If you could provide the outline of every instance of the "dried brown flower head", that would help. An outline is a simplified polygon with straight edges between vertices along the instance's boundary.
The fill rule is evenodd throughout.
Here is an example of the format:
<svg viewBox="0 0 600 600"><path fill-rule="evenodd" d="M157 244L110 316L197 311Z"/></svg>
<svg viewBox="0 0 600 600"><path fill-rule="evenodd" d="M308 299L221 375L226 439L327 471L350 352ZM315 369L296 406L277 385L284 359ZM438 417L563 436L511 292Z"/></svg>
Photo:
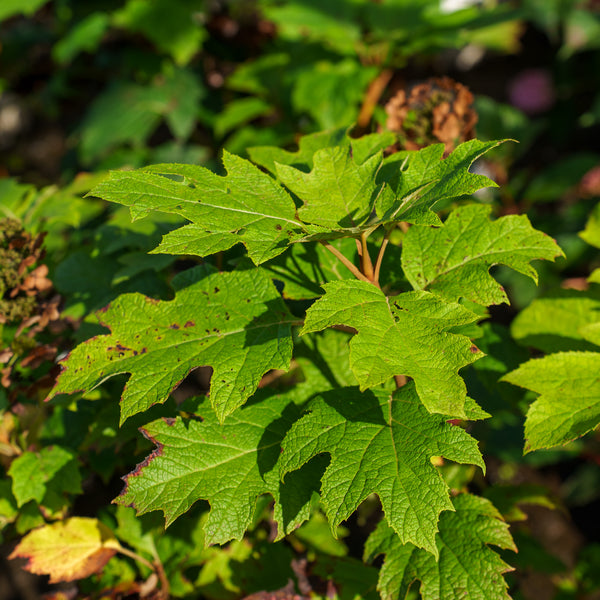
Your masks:
<svg viewBox="0 0 600 600"><path fill-rule="evenodd" d="M385 109L388 116L386 124L387 129L400 134L399 143L392 150L416 150L434 143L444 143L446 156L460 143L475 137L474 127L477 121L477 115L472 106L474 96L465 86L447 77L430 79L407 89L400 89L387 103Z"/></svg>

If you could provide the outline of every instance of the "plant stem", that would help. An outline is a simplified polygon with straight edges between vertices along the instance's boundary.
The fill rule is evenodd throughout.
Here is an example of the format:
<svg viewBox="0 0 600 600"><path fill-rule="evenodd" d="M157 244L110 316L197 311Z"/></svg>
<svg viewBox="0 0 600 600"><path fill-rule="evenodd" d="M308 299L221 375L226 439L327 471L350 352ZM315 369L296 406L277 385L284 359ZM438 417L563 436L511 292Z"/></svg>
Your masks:
<svg viewBox="0 0 600 600"><path fill-rule="evenodd" d="M156 571L156 567L149 561L143 557L128 549L121 546L117 551L139 562L150 569L154 572Z"/></svg>
<svg viewBox="0 0 600 600"><path fill-rule="evenodd" d="M152 572L157 574L161 587L161 598L164 600L168 600L170 586L162 564L157 554L156 553L154 563L152 563L143 557L132 551L119 545L118 553L119 552L139 562L150 569Z"/></svg>
<svg viewBox="0 0 600 600"><path fill-rule="evenodd" d="M370 84L362 105L357 121L357 125L360 127L366 127L371 119L374 110L378 103L380 98L392 77L393 75L393 70L389 68L384 68Z"/></svg>
<svg viewBox="0 0 600 600"><path fill-rule="evenodd" d="M367 247L367 234L363 232L361 235L362 251L362 271L369 281L374 282L374 273L372 261Z"/></svg>
<svg viewBox="0 0 600 600"><path fill-rule="evenodd" d="M359 257L362 259L362 246L361 241L357 238L355 238L355 240Z"/></svg>
<svg viewBox="0 0 600 600"><path fill-rule="evenodd" d="M356 277L361 280L367 282L372 283L359 269L338 250L326 241L319 241L322 245L339 259L352 273Z"/></svg>

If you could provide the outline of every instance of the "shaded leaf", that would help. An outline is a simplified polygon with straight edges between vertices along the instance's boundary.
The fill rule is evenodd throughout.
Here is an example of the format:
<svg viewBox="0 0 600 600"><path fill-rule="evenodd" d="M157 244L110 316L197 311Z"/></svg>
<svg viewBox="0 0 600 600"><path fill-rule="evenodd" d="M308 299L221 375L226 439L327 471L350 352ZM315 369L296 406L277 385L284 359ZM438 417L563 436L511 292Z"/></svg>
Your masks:
<svg viewBox="0 0 600 600"><path fill-rule="evenodd" d="M206 35L205 29L198 24L196 13L202 13L205 4L204 0L190 0L174 3L169 0L156 0L149 2L142 0L128 0L125 6L113 16L115 24L131 31L141 32L157 46L159 50L169 53L179 65L187 64L199 49Z"/></svg>
<svg viewBox="0 0 600 600"><path fill-rule="evenodd" d="M526 362L517 369L504 376L502 380L533 391L541 395L529 408L525 423L525 452L562 445L579 437L596 428L600 422L600 380L597 375L600 370L600 353L588 352L560 352Z"/></svg>
<svg viewBox="0 0 600 600"><path fill-rule="evenodd" d="M503 575L512 569L487 545L491 544L503 549L517 550L506 525L501 519L501 515L488 500L468 494L461 494L452 500L455 512L445 511L441 516L436 541L439 559L410 544L404 544L383 519L368 539L365 548L365 559L371 562L378 554L385 554L385 559L379 575L378 589L383 600L394 600L399 597L404 598L412 584L417 580L421 581L420 592L423 600L454 600L461 597L471 600L509 600Z"/></svg>
<svg viewBox="0 0 600 600"><path fill-rule="evenodd" d="M294 493L286 495L285 486L280 483L279 460L281 439L301 412L288 395L262 395L261 401L252 402L234 413L221 426L213 412L204 403L195 410L200 418L190 419L160 419L142 428L143 433L157 445L155 451L127 477L125 490L115 501L120 504L133 505L139 514L159 510L163 511L168 525L185 512L198 500L208 500L211 510L204 526L206 544L223 543L232 539L240 539L252 521L257 497L263 494L271 494L276 501L275 515L280 537L308 518L313 487L304 479L291 483Z"/></svg>
<svg viewBox="0 0 600 600"><path fill-rule="evenodd" d="M55 496L66 492L74 494L82 493L81 478L76 457L71 451L59 446L49 446L41 449L39 453L27 451L13 460L7 474L12 478L12 491L19 507L34 499L38 504L42 503L49 491Z"/></svg>
<svg viewBox="0 0 600 600"><path fill-rule="evenodd" d="M172 281L177 293L173 301L157 301L139 294L127 294L119 297L100 315L102 323L111 330L111 334L96 337L77 346L63 362L63 370L49 398L61 393L90 390L108 378L120 373L132 373L124 391L121 404L121 423L131 416L167 399L168 395L193 368L205 365L214 367L211 382L211 402L221 420L251 397L264 373L271 369L288 369L292 350L291 327L294 321L269 278L258 269L228 273L209 273L203 266L181 273Z"/></svg>
<svg viewBox="0 0 600 600"><path fill-rule="evenodd" d="M359 331L350 343L350 365L363 390L383 383L395 375L407 375L414 379L419 397L429 411L457 417L465 417L464 406L467 388L457 371L483 355L466 337L448 332L454 327L474 322L479 317L459 304L449 303L429 292L409 292L387 299L380 289L369 283L354 279L324 284L325 294L311 306L307 313L302 334L321 330L334 325L347 325Z"/></svg>
<svg viewBox="0 0 600 600"><path fill-rule="evenodd" d="M318 298L323 292L322 284L327 282L354 278L351 272L344 266L342 262L321 244L317 243L307 243L305 244L295 244L285 253L268 262L263 268L272 275L274 279L281 281L284 285L283 294L285 298L294 300ZM352 238L340 238L329 243L353 262L357 253L356 241Z"/></svg>
<svg viewBox="0 0 600 600"><path fill-rule="evenodd" d="M460 428L448 424L443 416L429 414L420 403L413 384L409 383L392 394L377 389L361 393L355 387L323 393L310 403L308 413L294 424L284 440L281 461L282 474L298 469L317 454L326 453L331 454L331 461L322 478L321 501L333 532L349 516L370 493L379 495L388 522L404 542L410 542L437 555L435 536L440 512L452 509L447 486L430 460L432 456L442 456L460 463L474 464L485 468L475 440Z"/></svg>
<svg viewBox="0 0 600 600"><path fill-rule="evenodd" d="M594 291L583 292L572 290L561 290L553 293L552 296L536 299L528 306L519 312L511 324L511 334L520 344L548 352L576 350L597 350L594 344L589 342L590 327L600 323L600 298Z"/></svg>

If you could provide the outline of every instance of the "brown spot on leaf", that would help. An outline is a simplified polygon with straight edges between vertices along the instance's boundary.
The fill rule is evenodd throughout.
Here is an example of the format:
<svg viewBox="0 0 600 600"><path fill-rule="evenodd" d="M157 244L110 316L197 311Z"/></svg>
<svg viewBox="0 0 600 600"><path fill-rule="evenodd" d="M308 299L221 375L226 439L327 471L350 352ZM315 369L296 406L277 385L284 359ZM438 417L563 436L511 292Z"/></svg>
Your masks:
<svg viewBox="0 0 600 600"><path fill-rule="evenodd" d="M477 346L473 345L470 348L470 352L473 353L477 353L479 352L479 348Z"/></svg>
<svg viewBox="0 0 600 600"><path fill-rule="evenodd" d="M171 329L177 330L181 328L180 327L177 323L174 323L169 326L170 330Z"/></svg>
<svg viewBox="0 0 600 600"><path fill-rule="evenodd" d="M195 326L195 322L193 320L189 320L184 324L184 328L187 328Z"/></svg>

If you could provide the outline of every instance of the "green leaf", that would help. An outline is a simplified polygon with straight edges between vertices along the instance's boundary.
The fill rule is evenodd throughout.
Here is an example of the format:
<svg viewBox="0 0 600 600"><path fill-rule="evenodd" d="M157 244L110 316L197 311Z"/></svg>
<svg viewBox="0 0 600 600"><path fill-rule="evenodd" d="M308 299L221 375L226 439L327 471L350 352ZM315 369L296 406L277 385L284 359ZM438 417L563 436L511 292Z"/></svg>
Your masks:
<svg viewBox="0 0 600 600"><path fill-rule="evenodd" d="M290 2L282 4L268 3L263 3L263 8L266 18L274 22L278 28L278 35L283 39L296 40L303 40L307 38L312 41L319 41L342 53L354 53L354 45L360 38L361 33L358 18L359 4L343 0L332 0L326 5L314 0L298 2Z"/></svg>
<svg viewBox="0 0 600 600"><path fill-rule="evenodd" d="M517 550L506 525L499 513L488 500L468 494L461 494L453 499L454 512L444 512L441 516L436 541L439 560L410 544L404 544L383 519L367 541L365 548L365 559L371 561L380 554L385 554L385 559L379 575L378 589L383 600L394 600L400 597L404 598L412 584L417 580L421 582L420 593L423 600L454 600L459 597L475 600L510 600L503 574L512 570L488 545L492 544L502 549Z"/></svg>
<svg viewBox="0 0 600 600"><path fill-rule="evenodd" d="M397 374L413 377L420 398L429 411L456 417L465 417L464 406L467 387L457 371L483 355L466 337L449 332L454 327L474 322L479 317L458 303L448 303L430 292L408 292L388 299L379 288L369 283L354 279L324 284L325 294L311 306L307 313L302 334L321 330L334 325L344 325L355 328L358 332L350 343L350 364L362 390L379 385Z"/></svg>
<svg viewBox="0 0 600 600"><path fill-rule="evenodd" d="M303 221L332 229L356 227L363 224L371 215L376 195L375 177L382 161L381 155L376 154L361 165L355 164L350 147L338 146L319 150L314 155L312 172L306 173L288 165L276 165L278 178L303 201L304 205L299 209L298 214Z"/></svg>
<svg viewBox="0 0 600 600"><path fill-rule="evenodd" d="M377 215L382 222L402 221L432 225L441 224L438 216L431 212L432 208L444 208L453 200L472 193L484 187L497 187L493 181L482 175L470 173L469 169L474 161L504 141L488 141L471 140L458 146L447 158L443 160L444 144L435 144L418 151L397 153L388 157L379 173L379 180L391 182L393 194L381 194L376 205Z"/></svg>
<svg viewBox="0 0 600 600"><path fill-rule="evenodd" d="M527 307L518 313L511 325L511 332L513 336L520 344L547 352L579 350L587 351L599 349L588 341L589 337L590 327L600 323L600 297L597 292L592 291L584 292L573 290L561 290L555 292L549 297L536 299Z"/></svg>
<svg viewBox="0 0 600 600"><path fill-rule="evenodd" d="M35 500L38 504L42 504L48 492L54 497L66 492L74 494L82 493L81 478L76 457L71 451L59 446L49 446L44 448L38 453L28 451L22 454L11 463L8 473L12 479L12 491L19 508L31 500Z"/></svg>
<svg viewBox="0 0 600 600"><path fill-rule="evenodd" d="M118 373L132 373L123 393L121 405L121 423L131 416L167 399L168 395L193 368L204 365L212 366L211 403L221 420L246 401L256 389L263 374L271 369L288 369L292 350L291 327L294 321L269 278L259 269L228 273L207 273L206 268L201 267L184 272L173 280L176 293L173 301L157 301L139 294L127 294L119 297L100 315L102 323L111 330L111 334L96 337L76 347L65 361L57 383L49 396L89 390Z"/></svg>
<svg viewBox="0 0 600 600"><path fill-rule="evenodd" d="M3 0L3 1L0 7L0 21L8 18L14 15L22 14L30 16L49 1L47 0Z"/></svg>
<svg viewBox="0 0 600 600"><path fill-rule="evenodd" d="M217 137L221 138L231 131L256 118L273 112L273 107L261 98L253 97L246 97L229 102L219 114L215 117L214 124L214 130Z"/></svg>
<svg viewBox="0 0 600 600"><path fill-rule="evenodd" d="M311 565L311 573L327 582L336 592L334 598L338 600L381 600L376 590L377 582L377 569L351 557L334 557L318 555L314 565ZM316 600L324 600L332 595L322 595L316 596Z"/></svg>
<svg viewBox="0 0 600 600"><path fill-rule="evenodd" d="M322 478L321 501L333 532L342 521L349 517L369 494L376 493L380 498L386 517L403 542L410 542L437 555L435 537L439 515L443 510L452 510L447 487L431 460L431 456L443 456L456 462L474 464L485 468L476 441L460 428L448 424L445 417L429 414L420 402L413 384L409 383L392 394L382 390L370 390L361 394L356 387L323 393L310 403L308 413L294 424L284 440L281 461L282 474L298 469L313 457L323 453L330 453L331 461Z"/></svg>
<svg viewBox="0 0 600 600"><path fill-rule="evenodd" d="M296 210L293 200L272 178L247 161L224 151L223 162L229 175L221 177L202 167L189 165L159 165L132 172L112 172L109 178L94 189L91 194L107 200L129 206L133 220L154 211L179 214L193 223L167 235L155 252L174 252L204 256L213 252L227 249L239 242L244 243L252 260L259 264L282 253L291 241L301 236L303 226L296 218Z"/></svg>
<svg viewBox="0 0 600 600"><path fill-rule="evenodd" d="M355 121L358 117L360 105L365 96L368 84L378 75L378 68L362 64L355 58L348 58L336 62L325 60L312 63L310 68L301 69L293 81L292 102L294 108L297 112L310 114L319 129L327 129L346 125Z"/></svg>
<svg viewBox="0 0 600 600"><path fill-rule="evenodd" d="M98 47L105 32L108 28L110 24L110 20L107 14L102 12L94 12L84 18L71 28L68 33L55 44L52 49L52 57L59 63L64 64L69 62L83 51L94 52Z"/></svg>
<svg viewBox="0 0 600 600"><path fill-rule="evenodd" d="M391 132L382 132L365 135L359 138L349 138L348 129L344 127L302 136L298 143L298 150L294 152L287 151L275 146L257 146L248 148L248 153L253 162L265 168L275 175L277 171L277 164L292 166L309 172L313 167L313 157L318 150L339 146L344 147L351 147L352 156L356 165L361 165L369 158L388 147L395 142L396 136Z"/></svg>
<svg viewBox="0 0 600 600"><path fill-rule="evenodd" d="M457 208L450 214L443 227L438 229L422 226L412 226L403 239L402 266L407 277L414 289L425 289L436 293L453 302L463 297L485 306L509 302L504 290L488 272L493 265L502 264L530 277L537 283L537 271L528 263L535 259L551 259L564 255L555 242L545 234L534 229L526 216L513 215L502 217L494 222L489 220L491 206L471 204Z"/></svg>
<svg viewBox="0 0 600 600"><path fill-rule="evenodd" d="M135 32L141 32L161 50L170 54L178 65L186 65L199 49L206 36L206 31L198 22L197 13L201 14L205 6L204 0L186 0L173 3L169 0L155 0L151 3L144 0L129 0L123 9L114 14L114 21L116 25Z"/></svg>
<svg viewBox="0 0 600 600"><path fill-rule="evenodd" d="M589 244L600 249L600 203L595 206L589 217L584 230L579 234L581 238Z"/></svg>
<svg viewBox="0 0 600 600"><path fill-rule="evenodd" d="M156 451L126 477L126 489L114 502L125 505L132 504L139 514L159 510L163 512L168 526L200 499L207 500L211 507L204 529L206 544L224 543L232 539L240 539L252 522L257 496L270 493L276 501L275 518L278 524L279 538L309 517L312 487L304 474L300 474L292 484L293 493L286 492L285 485L280 483L279 459L281 441L286 432L301 412L287 394L266 396L262 394L258 401L251 402L234 413L221 425L213 412L204 403L196 410L199 419L159 419L144 427L142 432L157 445ZM314 463L310 472L320 472Z"/></svg>
<svg viewBox="0 0 600 600"><path fill-rule="evenodd" d="M530 360L502 378L502 380L533 391L541 396L530 406L525 423L525 452L562 445L579 437L596 428L600 422L600 382L598 375L600 368L600 353L588 352L561 352L541 358Z"/></svg>

